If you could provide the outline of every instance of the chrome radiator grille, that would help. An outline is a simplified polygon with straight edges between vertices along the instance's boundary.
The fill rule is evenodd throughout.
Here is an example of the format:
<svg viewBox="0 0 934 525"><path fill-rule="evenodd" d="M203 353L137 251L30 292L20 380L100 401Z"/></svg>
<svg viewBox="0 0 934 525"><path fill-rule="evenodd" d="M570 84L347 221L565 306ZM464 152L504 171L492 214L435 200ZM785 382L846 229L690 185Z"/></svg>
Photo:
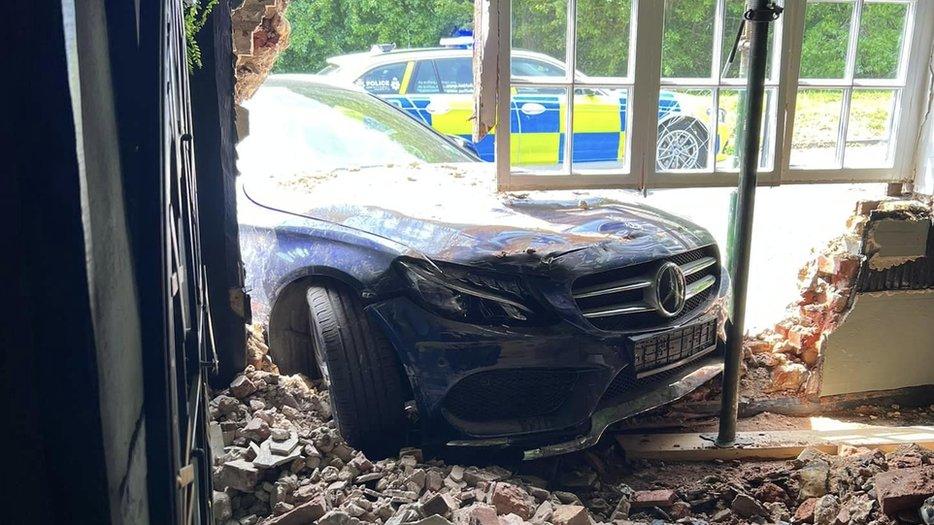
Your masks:
<svg viewBox="0 0 934 525"><path fill-rule="evenodd" d="M572 295L585 318L596 327L605 330L634 330L665 326L707 305L716 292L720 273L718 255L715 245L675 255L663 259L584 276L575 281L572 288ZM664 305L658 304L658 277L662 265L670 264L678 267L683 275L683 306L675 312L665 311Z"/></svg>

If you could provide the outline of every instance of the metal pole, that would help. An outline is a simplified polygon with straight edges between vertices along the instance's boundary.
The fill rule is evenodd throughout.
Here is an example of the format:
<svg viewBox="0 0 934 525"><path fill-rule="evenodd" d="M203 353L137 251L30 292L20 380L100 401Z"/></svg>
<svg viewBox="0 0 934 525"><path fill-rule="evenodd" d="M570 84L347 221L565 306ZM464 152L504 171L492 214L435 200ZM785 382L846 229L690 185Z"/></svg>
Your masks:
<svg viewBox="0 0 934 525"><path fill-rule="evenodd" d="M739 380L744 331L744 322L757 174L766 67L769 24L777 18L781 10L771 0L747 0L748 9L744 16L751 28L745 109L736 213L733 221L736 225L734 259L731 264L733 271L733 317L727 333L727 346L724 364L719 432L716 441L717 446L728 447L735 443L739 390Z"/></svg>

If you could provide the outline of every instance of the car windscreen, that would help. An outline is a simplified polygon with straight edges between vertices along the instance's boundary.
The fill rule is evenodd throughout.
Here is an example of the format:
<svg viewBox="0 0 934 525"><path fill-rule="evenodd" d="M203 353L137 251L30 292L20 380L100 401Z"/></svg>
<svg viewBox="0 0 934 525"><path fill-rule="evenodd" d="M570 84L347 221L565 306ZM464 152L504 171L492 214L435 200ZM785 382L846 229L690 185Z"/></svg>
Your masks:
<svg viewBox="0 0 934 525"><path fill-rule="evenodd" d="M418 163L429 164L471 162L475 159L401 111L367 94L315 84L296 82L268 85L260 88L254 96L243 104L249 113L249 134L238 146L238 166L242 174L281 175Z"/></svg>

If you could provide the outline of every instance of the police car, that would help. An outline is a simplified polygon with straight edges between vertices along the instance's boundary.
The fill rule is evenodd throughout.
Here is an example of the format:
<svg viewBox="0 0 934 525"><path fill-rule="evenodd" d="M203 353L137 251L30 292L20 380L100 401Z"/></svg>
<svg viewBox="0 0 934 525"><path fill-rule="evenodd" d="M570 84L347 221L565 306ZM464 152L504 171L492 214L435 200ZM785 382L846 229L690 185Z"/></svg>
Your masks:
<svg viewBox="0 0 934 525"><path fill-rule="evenodd" d="M347 83L353 83L420 119L440 133L461 138L484 160L493 161L495 137L491 134L476 144L471 142L473 103L472 49L462 47L444 47L395 50L393 45L376 45L368 52L348 54L328 58L328 65L319 73ZM541 87L519 87L513 89L511 105L511 156L513 164L525 166L547 166L563 162L565 125L563 117L566 103L563 88ZM574 96L575 113L573 163L613 164L625 158L628 100L627 91L578 89ZM691 107L691 102L671 92L661 91L659 99L658 151L657 162L659 170L701 169L707 167L708 141L711 136L703 109ZM543 53L514 49L512 53L512 75L526 77L565 77L565 64ZM715 146L721 154L726 138L721 112Z"/></svg>

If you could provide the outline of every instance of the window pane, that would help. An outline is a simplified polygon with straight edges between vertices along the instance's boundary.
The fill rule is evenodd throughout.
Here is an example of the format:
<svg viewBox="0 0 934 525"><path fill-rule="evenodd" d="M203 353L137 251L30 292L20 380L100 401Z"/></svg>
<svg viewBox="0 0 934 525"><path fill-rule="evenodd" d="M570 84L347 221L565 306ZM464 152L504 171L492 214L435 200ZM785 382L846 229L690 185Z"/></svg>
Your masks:
<svg viewBox="0 0 934 525"><path fill-rule="evenodd" d="M472 61L468 56L462 58L440 59L435 60L437 71L444 93L451 94L471 94L473 91L473 82Z"/></svg>
<svg viewBox="0 0 934 525"><path fill-rule="evenodd" d="M874 89L855 89L852 94L846 139L845 162L846 167L882 167L891 165L890 155L893 129L893 118L897 96L896 90Z"/></svg>
<svg viewBox="0 0 934 525"><path fill-rule="evenodd" d="M739 170L739 153L741 145L743 139L741 135L744 118L745 98L746 89L742 88L720 89L719 98L719 103L716 150L717 166L718 171ZM772 164L772 156L774 149L774 105L776 98L775 89L766 88L765 93L766 98L764 104L760 140L760 154L759 167L763 169L770 169Z"/></svg>
<svg viewBox="0 0 934 525"><path fill-rule="evenodd" d="M841 107L843 99L843 89L799 89L796 100L796 109L790 159L791 165L798 167L835 167Z"/></svg>
<svg viewBox="0 0 934 525"><path fill-rule="evenodd" d="M511 60L511 75L514 77L518 76L529 77L550 77L563 78L565 74L563 63L559 65L555 60L549 61L540 57L536 58L525 56L531 54L519 52L519 56L513 56Z"/></svg>
<svg viewBox="0 0 934 525"><path fill-rule="evenodd" d="M656 165L659 171L687 170L702 170L709 169L709 142L714 133L711 125L713 110L712 90L707 89L661 90L659 102L659 116Z"/></svg>
<svg viewBox="0 0 934 525"><path fill-rule="evenodd" d="M511 111L511 141L510 145L511 163L514 167L518 167L536 170L564 170L564 147L565 113L567 106L567 91L562 88L546 87L547 92L524 92L516 93L512 96Z"/></svg>
<svg viewBox="0 0 934 525"><path fill-rule="evenodd" d="M905 29L905 22L908 9L907 4L887 3L866 3L862 7L856 59L855 78L884 78L891 79L897 76Z"/></svg>
<svg viewBox="0 0 934 525"><path fill-rule="evenodd" d="M750 25L745 26L744 35L741 39L733 63L728 65L728 59L736 39L736 35L743 20L743 16L746 10L746 0L725 0L724 19L721 47L721 70L723 78L745 78L747 73L748 53L748 43L745 39L748 35ZM772 79L774 72L774 66L772 58L772 52L777 28L777 24L769 24L769 38L767 46L767 78Z"/></svg>
<svg viewBox="0 0 934 525"><path fill-rule="evenodd" d="M565 74L565 70L557 65L540 58L531 58L523 56L517 57L514 56L511 61L511 75L534 78L563 78ZM517 93L534 94L561 94L565 93L565 89L556 87L528 87L524 86L515 88Z"/></svg>
<svg viewBox="0 0 934 525"><path fill-rule="evenodd" d="M440 89L433 65L431 60L421 61L416 63L416 67L412 82L408 88L410 93L421 94L435 94L440 93Z"/></svg>
<svg viewBox="0 0 934 525"><path fill-rule="evenodd" d="M406 65L406 62L380 66L369 71L356 81L356 84L362 87L368 92L379 95L386 94L394 94L398 93L401 86L401 79L403 78Z"/></svg>
<svg viewBox="0 0 934 525"><path fill-rule="evenodd" d="M612 90L604 89L578 89L574 97L574 115L573 121L574 137L572 145L573 149L573 167L574 171L596 169L613 169L617 171L625 167L629 93L627 89Z"/></svg>
<svg viewBox="0 0 934 525"><path fill-rule="evenodd" d="M517 50L522 50L546 54L564 63L566 55L567 7L567 0L514 0L511 5L512 15L512 39L513 57Z"/></svg>
<svg viewBox="0 0 934 525"><path fill-rule="evenodd" d="M852 2L832 3L822 3L808 2L806 12L800 71L800 78L843 78L845 74L847 50L853 6Z"/></svg>
<svg viewBox="0 0 934 525"><path fill-rule="evenodd" d="M662 44L662 76L670 78L702 77L707 78L711 77L712 57L716 0L665 0L664 30Z"/></svg>
<svg viewBox="0 0 934 525"><path fill-rule="evenodd" d="M629 73L629 48L631 29L630 21L632 12L632 0L577 0L577 54L576 63L578 71L589 76L626 77Z"/></svg>

